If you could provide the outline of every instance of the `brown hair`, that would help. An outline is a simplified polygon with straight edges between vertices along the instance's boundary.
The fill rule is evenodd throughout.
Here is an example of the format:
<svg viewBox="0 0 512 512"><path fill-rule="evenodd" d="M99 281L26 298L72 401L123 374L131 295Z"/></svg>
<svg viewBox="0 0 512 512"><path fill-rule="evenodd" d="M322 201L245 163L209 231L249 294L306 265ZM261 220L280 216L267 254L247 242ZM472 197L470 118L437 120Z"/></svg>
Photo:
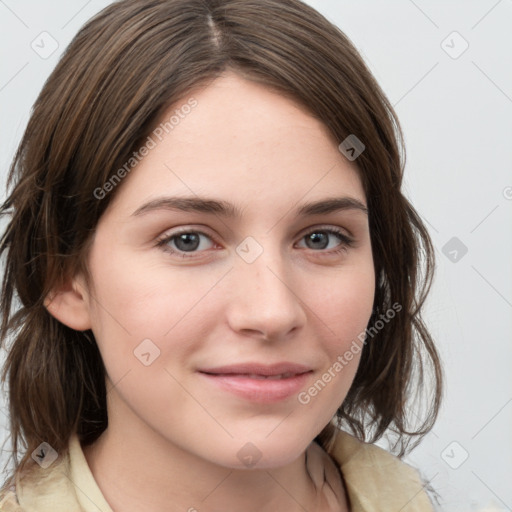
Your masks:
<svg viewBox="0 0 512 512"><path fill-rule="evenodd" d="M103 186L131 156L166 109L194 87L208 84L228 68L298 101L323 122L339 143L352 133L367 146L356 162L367 198L376 283L374 310L368 325L373 326L396 303L402 307L364 346L354 383L337 413L338 420L362 440L374 442L389 431L397 434L402 456L414 435L418 440L432 428L438 413L442 392L442 371L435 345L419 314L433 279L434 255L429 235L418 214L400 191L405 160L401 128L390 103L347 36L315 10L298 0L126 0L113 3L90 20L76 35L42 89L10 169L8 186L14 185L0 211L11 216L0 243L0 255L6 255L2 294L0 338L8 353L1 381L8 377L10 422L15 470L21 470L30 459L31 452L44 440L59 452L66 450L70 435L76 431L82 444L92 443L107 427L105 369L91 331L74 331L56 320L43 305L48 294L76 272L81 270L89 282L86 261L95 226L122 183L99 201L94 191ZM410 430L408 408L417 397L427 397L424 371L431 370L433 383L420 425ZM330 445L335 428L330 423L316 439L327 449ZM19 463L18 459L21 442L27 449Z"/></svg>

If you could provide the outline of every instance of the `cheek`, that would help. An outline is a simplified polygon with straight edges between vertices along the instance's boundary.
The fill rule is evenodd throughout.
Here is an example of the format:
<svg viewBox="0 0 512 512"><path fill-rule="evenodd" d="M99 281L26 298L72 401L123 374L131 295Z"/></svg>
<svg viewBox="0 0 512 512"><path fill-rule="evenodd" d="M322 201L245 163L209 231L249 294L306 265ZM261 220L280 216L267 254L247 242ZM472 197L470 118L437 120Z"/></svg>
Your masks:
<svg viewBox="0 0 512 512"><path fill-rule="evenodd" d="M326 335L323 339L323 350L326 355L325 364L318 376L312 388L305 390L301 403L310 405L323 421L328 421L330 417L341 404L351 385L359 364L364 343L366 329L372 313L375 289L375 285L373 267L366 267L356 271L343 273L327 294L316 296L316 311L326 329Z"/></svg>
<svg viewBox="0 0 512 512"><path fill-rule="evenodd" d="M344 349L350 341L366 329L369 319L372 313L375 290L375 282L373 266L366 266L350 271L342 272L339 279L334 282L328 292L316 296L316 306L319 316L324 322L332 335L328 339L329 350L337 352Z"/></svg>
<svg viewBox="0 0 512 512"><path fill-rule="evenodd" d="M107 368L127 371L133 364L138 352L156 354L160 359L159 363L172 356L174 360L183 360L186 355L199 347L185 341L190 339L207 340L208 319L215 315L207 315L205 308L211 308L215 285L221 280L224 271L197 272L191 267L173 268L160 264L146 264L136 255L131 258L110 251L110 258L98 252L91 258L95 288L94 296L91 302L93 330Z"/></svg>

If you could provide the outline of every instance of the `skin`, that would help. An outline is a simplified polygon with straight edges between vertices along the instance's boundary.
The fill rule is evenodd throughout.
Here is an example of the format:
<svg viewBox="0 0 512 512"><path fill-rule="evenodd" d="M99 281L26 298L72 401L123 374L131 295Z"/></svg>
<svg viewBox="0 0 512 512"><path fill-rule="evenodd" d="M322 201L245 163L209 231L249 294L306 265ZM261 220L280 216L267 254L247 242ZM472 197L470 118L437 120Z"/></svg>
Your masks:
<svg viewBox="0 0 512 512"><path fill-rule="evenodd" d="M207 86L190 92L199 104L126 176L97 227L88 262L93 280L90 290L80 274L57 292L47 309L60 321L77 330L92 329L106 367L109 426L96 442L83 450L96 481L114 511L168 511L171 502L177 510L224 511L314 510L318 492L305 467L305 450L333 416L349 390L359 362L359 353L307 404L300 404L297 394L275 403L253 403L207 382L196 370L201 367L255 361L267 364L284 361L304 364L314 369L302 390L310 388L365 329L372 311L375 283L368 217L363 211L352 209L300 218L292 213L299 204L331 197L349 196L367 204L356 167L339 152L337 142L321 122L296 103L262 86L228 72ZM233 202L243 211L239 220L208 213L157 210L136 217L131 214L145 202L163 196L206 196ZM156 241L181 229L206 234L188 260L157 246ZM352 247L344 247L338 236L326 234L326 242L307 245L306 233L325 233L325 228L337 228L355 240ZM161 354L147 367L133 353L144 339L151 339ZM238 255L237 247L250 235L264 251L250 264ZM262 456L250 470L236 454L250 441ZM166 119L187 100L172 106L162 119ZM175 238L166 245L183 255ZM344 494L340 498L341 510L348 510Z"/></svg>

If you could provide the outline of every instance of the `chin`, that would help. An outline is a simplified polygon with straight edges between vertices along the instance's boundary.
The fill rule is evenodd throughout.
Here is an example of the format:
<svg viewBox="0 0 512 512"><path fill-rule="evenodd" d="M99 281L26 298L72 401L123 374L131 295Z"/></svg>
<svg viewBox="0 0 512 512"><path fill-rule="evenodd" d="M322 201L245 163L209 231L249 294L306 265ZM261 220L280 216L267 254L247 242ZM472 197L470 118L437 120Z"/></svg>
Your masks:
<svg viewBox="0 0 512 512"><path fill-rule="evenodd" d="M292 439L288 436L286 440L276 432L267 437L266 439L264 435L252 441L248 440L241 441L235 440L230 441L230 445L224 453L218 455L217 464L234 469L269 469L283 467L293 462L303 454L312 440L298 439ZM234 458L225 459L226 453L235 451Z"/></svg>

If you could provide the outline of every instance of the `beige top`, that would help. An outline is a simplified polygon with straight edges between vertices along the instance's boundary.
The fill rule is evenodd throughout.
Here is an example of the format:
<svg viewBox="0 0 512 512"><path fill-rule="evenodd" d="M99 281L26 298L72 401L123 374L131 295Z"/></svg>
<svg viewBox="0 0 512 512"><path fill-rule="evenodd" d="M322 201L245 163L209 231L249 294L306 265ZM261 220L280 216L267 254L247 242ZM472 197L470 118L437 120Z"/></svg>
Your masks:
<svg viewBox="0 0 512 512"><path fill-rule="evenodd" d="M346 432L339 431L330 454L339 467L347 489L351 512L433 512L433 508L415 469L376 445L363 443ZM88 465L76 434L70 440L68 452L45 469L34 463L27 475L16 478L16 486L0 494L0 512L113 512L100 490ZM307 469L324 500L332 511L338 510L338 499L341 484L336 466L318 444L312 443L306 453Z"/></svg>

